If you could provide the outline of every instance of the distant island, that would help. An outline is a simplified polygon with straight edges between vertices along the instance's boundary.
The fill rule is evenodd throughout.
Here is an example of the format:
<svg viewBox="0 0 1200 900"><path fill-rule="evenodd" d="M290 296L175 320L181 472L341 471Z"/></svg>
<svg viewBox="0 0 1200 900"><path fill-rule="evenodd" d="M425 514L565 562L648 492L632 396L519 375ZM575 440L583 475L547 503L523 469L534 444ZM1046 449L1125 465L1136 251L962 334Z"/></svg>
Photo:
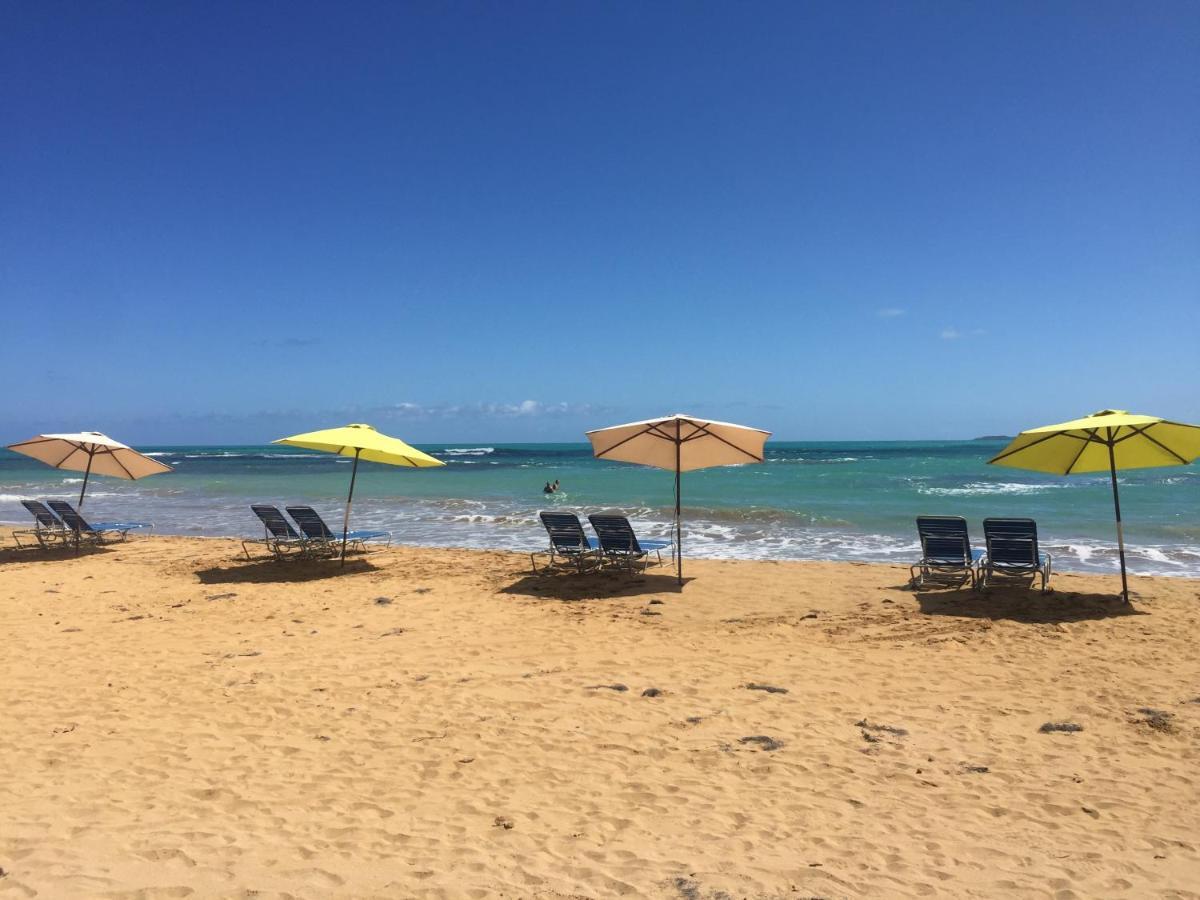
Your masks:
<svg viewBox="0 0 1200 900"><path fill-rule="evenodd" d="M1014 439L1013 436L1003 435L986 435L973 438L974 441L1009 441Z"/></svg>

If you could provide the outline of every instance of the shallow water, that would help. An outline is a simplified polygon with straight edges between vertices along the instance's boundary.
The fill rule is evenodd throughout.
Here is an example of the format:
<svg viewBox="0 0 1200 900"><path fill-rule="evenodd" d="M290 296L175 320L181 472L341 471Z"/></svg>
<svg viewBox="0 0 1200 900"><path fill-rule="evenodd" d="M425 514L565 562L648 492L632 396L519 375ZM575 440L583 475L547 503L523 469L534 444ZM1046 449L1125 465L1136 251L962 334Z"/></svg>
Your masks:
<svg viewBox="0 0 1200 900"><path fill-rule="evenodd" d="M1113 571L1116 559L1111 490L1107 474L1057 477L985 465L1004 442L958 442L769 443L765 464L693 472L683 476L685 553L690 556L761 559L849 559L869 561L910 561L918 548L913 520L918 513L966 516L974 541L982 541L981 519L990 515L1035 517L1044 546L1060 570ZM623 509L647 536L666 535L673 505L673 476L667 472L594 459L587 444L481 444L421 447L446 462L446 468L417 470L361 463L352 520L357 527L385 527L403 544L536 550L545 542L536 514L542 508L572 509L584 514L610 508ZM85 513L92 518L153 520L159 533L250 536L256 533L250 502L308 503L317 507L335 528L339 523L352 461L284 446L148 448L177 471L134 483L99 477L90 483ZM1200 470L1195 465L1123 472L1119 480L1130 570L1137 573L1200 576ZM77 497L81 475L53 470L17 454L0 450L0 521L27 522L19 499ZM544 482L560 479L560 493L543 495Z"/></svg>

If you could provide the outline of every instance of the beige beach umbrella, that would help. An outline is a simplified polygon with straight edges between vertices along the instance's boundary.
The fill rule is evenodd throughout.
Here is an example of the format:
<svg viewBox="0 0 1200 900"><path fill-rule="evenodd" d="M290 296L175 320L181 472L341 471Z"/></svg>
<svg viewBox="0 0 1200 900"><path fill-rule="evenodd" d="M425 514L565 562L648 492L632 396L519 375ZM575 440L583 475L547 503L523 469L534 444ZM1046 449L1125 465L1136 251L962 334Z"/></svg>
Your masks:
<svg viewBox="0 0 1200 900"><path fill-rule="evenodd" d="M682 585L681 505L681 473L710 467L763 462L764 445L771 433L759 429L680 414L673 414L665 417L619 425L587 432L595 457L651 466L675 472L675 543L678 583Z"/></svg>
<svg viewBox="0 0 1200 900"><path fill-rule="evenodd" d="M99 432L82 432L61 434L42 434L23 442L8 445L8 449L29 456L57 469L85 472L78 503L81 508L91 473L132 480L173 471L172 467L149 457L118 441Z"/></svg>

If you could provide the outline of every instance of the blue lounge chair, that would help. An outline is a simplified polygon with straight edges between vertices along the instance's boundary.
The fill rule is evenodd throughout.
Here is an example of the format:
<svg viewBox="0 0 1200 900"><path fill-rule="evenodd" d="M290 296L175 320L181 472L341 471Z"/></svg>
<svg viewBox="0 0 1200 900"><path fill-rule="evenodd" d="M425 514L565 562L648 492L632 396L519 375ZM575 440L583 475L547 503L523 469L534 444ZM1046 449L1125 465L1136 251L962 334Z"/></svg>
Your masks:
<svg viewBox="0 0 1200 900"><path fill-rule="evenodd" d="M980 588L987 588L994 575L1017 577L1041 576L1041 593L1047 593L1047 587L1051 574L1052 561L1050 555L1039 551L1036 521L1031 519L1011 518L987 518L983 523L986 546L986 552L980 563Z"/></svg>
<svg viewBox="0 0 1200 900"><path fill-rule="evenodd" d="M553 568L558 558L581 573L600 564L601 556L598 541L587 536L576 513L548 512L543 511L538 514L549 536L549 560L544 569ZM530 553L534 574L538 572L536 558L542 553Z"/></svg>
<svg viewBox="0 0 1200 900"><path fill-rule="evenodd" d="M48 504L70 531L73 539L78 544L85 541L94 544L100 544L126 540L130 530L141 529L152 527L151 523L121 522L109 522L90 524L66 501L50 500Z"/></svg>
<svg viewBox="0 0 1200 900"><path fill-rule="evenodd" d="M628 518L622 515L610 514L589 515L589 520L599 539L602 554L605 562L615 567L627 569L631 572L648 565L650 554L655 554L658 564L662 563L662 550L673 549L673 542L666 540L639 540L629 522Z"/></svg>
<svg viewBox="0 0 1200 900"><path fill-rule="evenodd" d="M914 589L922 588L927 581L962 585L969 579L973 588L978 585L977 565L983 554L982 550L971 549L966 520L955 516L918 516L916 522L922 553L920 560L910 567L911 585Z"/></svg>
<svg viewBox="0 0 1200 900"><path fill-rule="evenodd" d="M252 504L251 509L264 525L264 537L260 539L248 539L241 542L247 559L251 558L249 545L262 544L277 560L305 555L308 549L307 541L297 533L276 506L264 504Z"/></svg>
<svg viewBox="0 0 1200 900"><path fill-rule="evenodd" d="M32 529L21 529L13 531L13 537L19 549L32 548L35 544L46 550L56 546L68 546L69 534L61 521L40 501L21 500L22 505L34 516L36 526ZM22 537L32 538L33 542L22 544Z"/></svg>
<svg viewBox="0 0 1200 900"><path fill-rule="evenodd" d="M285 509L299 527L309 547L310 552L325 552L331 554L340 554L343 535L330 530L316 511L309 506L289 506ZM348 547L366 550L366 541L385 539L385 546L390 544L391 532L379 530L358 530L347 532L345 536Z"/></svg>

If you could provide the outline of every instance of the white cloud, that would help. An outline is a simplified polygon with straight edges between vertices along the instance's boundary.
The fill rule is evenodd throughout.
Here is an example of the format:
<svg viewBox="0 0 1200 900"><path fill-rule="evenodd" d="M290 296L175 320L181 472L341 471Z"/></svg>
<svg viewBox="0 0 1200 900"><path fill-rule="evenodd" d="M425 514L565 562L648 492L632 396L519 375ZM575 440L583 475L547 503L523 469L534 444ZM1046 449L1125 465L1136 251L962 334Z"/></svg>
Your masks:
<svg viewBox="0 0 1200 900"><path fill-rule="evenodd" d="M386 417L401 419L509 418L527 418L560 417L588 414L604 411L603 407L588 403L550 402L528 399L518 402L498 402L492 401L463 404L421 404L410 402L401 402L377 409L378 413Z"/></svg>
<svg viewBox="0 0 1200 900"><path fill-rule="evenodd" d="M877 316L883 318L893 318L905 315L906 314L906 310L894 307L889 307L885 308L877 309Z"/></svg>
<svg viewBox="0 0 1200 900"><path fill-rule="evenodd" d="M968 331L961 331L955 327L950 326L942 329L939 336L944 340L956 340L967 337L977 337L986 334L986 330L979 328L972 329Z"/></svg>

